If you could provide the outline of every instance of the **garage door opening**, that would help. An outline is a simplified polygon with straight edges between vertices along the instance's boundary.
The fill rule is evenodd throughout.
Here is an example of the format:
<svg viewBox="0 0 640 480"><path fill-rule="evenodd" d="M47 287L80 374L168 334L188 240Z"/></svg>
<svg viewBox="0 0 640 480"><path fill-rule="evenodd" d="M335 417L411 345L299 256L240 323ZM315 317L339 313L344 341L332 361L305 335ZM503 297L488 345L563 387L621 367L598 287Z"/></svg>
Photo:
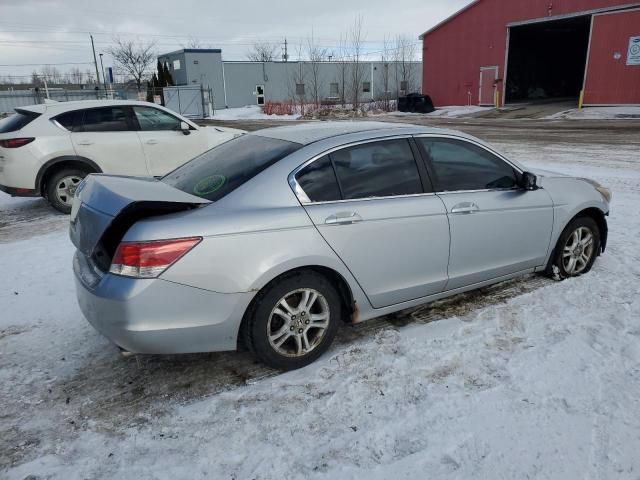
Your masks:
<svg viewBox="0 0 640 480"><path fill-rule="evenodd" d="M591 16L583 16L573 18L512 27L510 29L508 64L505 102L540 101L550 99L561 99L578 98L582 88L589 42Z"/></svg>

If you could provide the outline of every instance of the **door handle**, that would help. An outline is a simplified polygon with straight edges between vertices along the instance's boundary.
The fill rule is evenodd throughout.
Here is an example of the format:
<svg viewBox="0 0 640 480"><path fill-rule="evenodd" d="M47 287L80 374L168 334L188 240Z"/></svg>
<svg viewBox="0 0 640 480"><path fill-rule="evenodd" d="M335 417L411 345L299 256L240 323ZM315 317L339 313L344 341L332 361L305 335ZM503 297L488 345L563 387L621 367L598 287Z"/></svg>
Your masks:
<svg viewBox="0 0 640 480"><path fill-rule="evenodd" d="M479 211L480 209L478 205L472 202L464 202L455 205L451 210L451 214L469 214L474 213Z"/></svg>
<svg viewBox="0 0 640 480"><path fill-rule="evenodd" d="M146 144L151 145L159 144L158 143L158 141L154 139L151 139L146 141Z"/></svg>
<svg viewBox="0 0 640 480"><path fill-rule="evenodd" d="M354 212L342 212L330 216L325 220L325 224L330 225L345 225L358 223L363 221L361 216Z"/></svg>
<svg viewBox="0 0 640 480"><path fill-rule="evenodd" d="M76 143L79 145L86 146L93 145L94 142L93 142L89 140L81 140Z"/></svg>

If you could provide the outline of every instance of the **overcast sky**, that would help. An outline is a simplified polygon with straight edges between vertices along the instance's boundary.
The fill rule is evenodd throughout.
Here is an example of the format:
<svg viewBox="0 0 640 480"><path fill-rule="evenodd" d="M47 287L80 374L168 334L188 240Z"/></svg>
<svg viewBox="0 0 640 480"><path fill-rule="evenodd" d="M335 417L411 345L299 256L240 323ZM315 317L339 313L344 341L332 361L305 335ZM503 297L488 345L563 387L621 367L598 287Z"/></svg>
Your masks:
<svg viewBox="0 0 640 480"><path fill-rule="evenodd" d="M77 66L83 71L93 67L89 33L93 33L96 43L96 53L105 52L115 35L136 38L143 42L156 41L155 52L162 53L181 48L195 38L203 47L221 48L225 60L243 60L254 41L261 40L281 44L286 36L290 44L290 53L295 57L297 46L308 38L313 30L316 42L332 51L337 49L341 35L347 31L357 16L362 16L366 50L377 59L385 36L406 35L418 42L418 35L470 2L470 0L274 0L270 1L246 0L185 0L175 1L153 0L0 0L0 77L11 75L28 75L43 64L55 64L63 72ZM104 67L111 66L112 60L105 54Z"/></svg>

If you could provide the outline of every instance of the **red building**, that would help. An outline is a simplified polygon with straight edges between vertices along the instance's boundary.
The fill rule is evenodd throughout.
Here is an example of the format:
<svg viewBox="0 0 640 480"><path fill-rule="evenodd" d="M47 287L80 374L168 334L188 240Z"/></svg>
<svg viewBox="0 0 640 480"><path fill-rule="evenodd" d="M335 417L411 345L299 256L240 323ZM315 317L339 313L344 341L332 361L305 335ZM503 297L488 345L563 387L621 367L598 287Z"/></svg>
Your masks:
<svg viewBox="0 0 640 480"><path fill-rule="evenodd" d="M632 3L628 0L477 0L423 34L423 93L431 96L436 105L490 105L549 98L578 98L583 91L585 105L640 105L640 3Z"/></svg>

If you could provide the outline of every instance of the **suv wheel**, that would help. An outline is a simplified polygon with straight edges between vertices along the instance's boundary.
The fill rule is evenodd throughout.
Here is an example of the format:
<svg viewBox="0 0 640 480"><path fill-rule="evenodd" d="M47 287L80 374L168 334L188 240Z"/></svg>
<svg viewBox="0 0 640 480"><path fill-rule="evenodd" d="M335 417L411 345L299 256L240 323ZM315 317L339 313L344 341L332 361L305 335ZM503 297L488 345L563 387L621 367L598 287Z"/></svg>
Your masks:
<svg viewBox="0 0 640 480"><path fill-rule="evenodd" d="M313 362L327 350L335 337L342 314L342 304L338 293L325 277L314 272L301 272L284 277L267 287L254 302L254 306L248 314L247 323L244 329L244 341L252 352L264 363L274 368L285 370L301 368Z"/></svg>
<svg viewBox="0 0 640 480"><path fill-rule="evenodd" d="M75 168L64 168L51 176L47 182L45 191L48 202L57 210L66 214L70 213L74 195L79 184L88 173L86 170Z"/></svg>

